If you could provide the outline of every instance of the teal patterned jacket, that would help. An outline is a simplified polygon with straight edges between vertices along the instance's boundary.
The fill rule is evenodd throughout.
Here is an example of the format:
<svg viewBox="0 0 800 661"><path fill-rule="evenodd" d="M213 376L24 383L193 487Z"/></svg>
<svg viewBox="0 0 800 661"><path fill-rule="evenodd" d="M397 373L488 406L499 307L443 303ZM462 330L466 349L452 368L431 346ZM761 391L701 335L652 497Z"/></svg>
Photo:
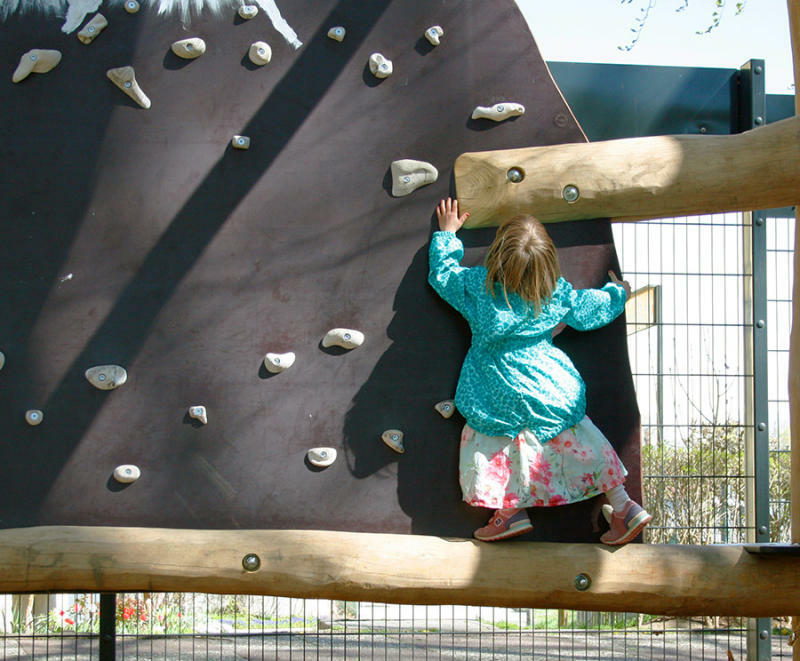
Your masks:
<svg viewBox="0 0 800 661"><path fill-rule="evenodd" d="M472 342L461 369L455 399L456 407L473 429L489 436L504 436L512 438L526 428L532 431L540 442L549 440L576 424L586 415L586 385L567 355L552 344L552 332L561 321L578 330L589 330L601 327L613 321L624 310L626 295L622 286L610 282L601 289L576 290L564 278L560 278L549 302L544 303L538 316L532 304L513 293L509 294L510 309L498 283L494 298L485 288L486 270L483 266L468 268L459 265L464 253L462 243L453 232L438 231L433 234L429 250L429 282L439 295L466 319L472 331Z"/></svg>

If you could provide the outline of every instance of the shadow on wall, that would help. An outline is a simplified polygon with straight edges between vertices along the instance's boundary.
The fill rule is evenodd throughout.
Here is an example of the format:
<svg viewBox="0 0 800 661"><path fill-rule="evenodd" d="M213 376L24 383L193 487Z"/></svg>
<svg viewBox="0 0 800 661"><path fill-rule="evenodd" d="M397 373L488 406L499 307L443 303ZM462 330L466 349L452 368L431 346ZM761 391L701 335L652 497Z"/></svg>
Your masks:
<svg viewBox="0 0 800 661"><path fill-rule="evenodd" d="M461 365L471 340L468 325L457 312L439 298L428 284L428 244L417 251L393 299L395 315L387 330L392 343L357 394L345 418L344 437L350 470L356 478L364 478L396 462L398 500L403 511L412 519L412 533L470 537L475 528L484 525L490 510L470 507L462 501L458 477L458 452L460 433L465 420L458 414L446 420L432 408L438 401L453 398ZM625 449L635 445L637 455L632 477L633 494L638 491L638 411L620 409L618 402L635 401L628 361L623 317L609 326L585 334L566 328L554 342L570 355L588 383L589 414L621 454L631 456ZM562 256L564 275L579 287L600 286L605 280L591 276L618 267L608 222L586 221L548 227ZM531 511L534 530L518 539L531 541L596 542L600 533L599 498L570 505ZM481 263L496 230L491 228L462 232L466 255L461 264L471 266ZM387 420L404 432L405 452L400 455L375 440L383 431Z"/></svg>

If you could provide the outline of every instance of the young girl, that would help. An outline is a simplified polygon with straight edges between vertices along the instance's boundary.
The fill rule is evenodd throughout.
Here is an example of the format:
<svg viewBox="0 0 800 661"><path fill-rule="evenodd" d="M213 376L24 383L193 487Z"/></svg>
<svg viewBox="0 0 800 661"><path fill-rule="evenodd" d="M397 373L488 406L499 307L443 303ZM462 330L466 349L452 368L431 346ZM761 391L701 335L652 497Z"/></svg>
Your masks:
<svg viewBox="0 0 800 661"><path fill-rule="evenodd" d="M552 332L562 322L578 330L589 330L609 324L623 311L631 287L609 272L612 281L600 289L575 290L561 275L556 250L542 223L529 216L514 217L501 225L487 255L485 266L470 268L460 266L464 246L455 234L469 214L459 216L457 200L442 200L436 210L440 230L431 238L429 281L438 294L464 316L472 330L472 344L463 363L455 399L456 407L466 420L461 439L459 474L464 499L469 505L496 509L487 525L473 533L478 540L494 541L519 535L533 528L524 508L560 505L580 501L604 493L612 507L610 530L600 537L608 545L622 545L634 539L652 518L641 506L631 500L623 487L626 471L610 443L586 415L585 384L567 355L552 344Z"/></svg>

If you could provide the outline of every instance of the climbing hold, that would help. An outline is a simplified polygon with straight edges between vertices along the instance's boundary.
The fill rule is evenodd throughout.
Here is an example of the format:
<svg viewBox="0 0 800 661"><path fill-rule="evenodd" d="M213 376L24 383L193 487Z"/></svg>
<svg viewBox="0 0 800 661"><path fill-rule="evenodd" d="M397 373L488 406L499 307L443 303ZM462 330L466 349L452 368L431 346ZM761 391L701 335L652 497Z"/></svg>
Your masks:
<svg viewBox="0 0 800 661"><path fill-rule="evenodd" d="M124 8L127 13L133 14L138 12L140 8L140 4L135 0L126 0L124 4Z"/></svg>
<svg viewBox="0 0 800 661"><path fill-rule="evenodd" d="M264 359L264 364L267 370L273 373L279 373L289 368L294 364L296 356L293 352L281 353L283 354L271 353L267 353Z"/></svg>
<svg viewBox="0 0 800 661"><path fill-rule="evenodd" d="M397 453L404 453L403 440L403 432L396 429L390 429L383 432L381 437L384 443Z"/></svg>
<svg viewBox="0 0 800 661"><path fill-rule="evenodd" d="M498 103L490 107L477 106L472 113L472 119L489 119L498 122L502 121L511 117L523 115L526 109L522 104L510 102L504 102Z"/></svg>
<svg viewBox="0 0 800 661"><path fill-rule="evenodd" d="M393 66L391 61L386 58L380 53L377 52L370 55L369 60L369 67L371 72L375 77L383 79L389 77L393 72Z"/></svg>
<svg viewBox="0 0 800 661"><path fill-rule="evenodd" d="M336 449L328 447L319 447L308 450L307 457L311 464L318 467L326 467L331 465L337 459L337 453Z"/></svg>
<svg viewBox="0 0 800 661"><path fill-rule="evenodd" d="M21 58L19 63L12 76L12 82L17 83L23 80L31 73L45 73L50 71L60 62L62 55L60 51L56 50L34 49L25 53Z"/></svg>
<svg viewBox="0 0 800 661"><path fill-rule="evenodd" d="M135 78L134 68L131 66L126 66L110 69L106 72L109 79L119 88L142 107L146 109L151 107L151 101L141 89L138 84Z"/></svg>
<svg viewBox="0 0 800 661"><path fill-rule="evenodd" d="M233 148L238 149L245 150L249 149L250 145L250 138L247 136L238 135L234 135L231 143Z"/></svg>
<svg viewBox="0 0 800 661"><path fill-rule="evenodd" d="M345 28L341 26L335 26L330 28L327 34L328 37L339 42L342 42L345 36L346 32Z"/></svg>
<svg viewBox="0 0 800 661"><path fill-rule="evenodd" d="M190 418L195 419L199 421L203 424L207 424L207 412L205 406L200 405L190 406L188 412Z"/></svg>
<svg viewBox="0 0 800 661"><path fill-rule="evenodd" d="M87 45L91 43L108 24L107 20L102 14L98 13L84 26L82 30L78 32L78 38L82 43Z"/></svg>
<svg viewBox="0 0 800 661"><path fill-rule="evenodd" d="M258 13L258 7L255 5L242 5L238 10L238 15L244 20L248 20L254 18Z"/></svg>
<svg viewBox="0 0 800 661"><path fill-rule="evenodd" d="M326 348L333 346L339 346L346 349L352 349L360 346L364 342L365 336L360 331L342 328L334 328L327 332L322 341L322 346Z"/></svg>
<svg viewBox="0 0 800 661"><path fill-rule="evenodd" d="M127 379L127 372L123 367L116 365L93 366L85 371L85 376L89 382L97 388L103 390L112 390L124 384Z"/></svg>
<svg viewBox="0 0 800 661"><path fill-rule="evenodd" d="M5 362L5 357L3 353L3 352L0 351L0 370L2 370L4 366Z"/></svg>
<svg viewBox="0 0 800 661"><path fill-rule="evenodd" d="M444 400L437 403L434 407L437 412L441 414L445 418L451 418L456 409L455 405L453 400Z"/></svg>
<svg viewBox="0 0 800 661"><path fill-rule="evenodd" d="M391 166L392 180L392 195L396 197L404 196L409 194L418 188L436 181L438 177L438 171L434 166L427 162L410 159L403 159L392 162Z"/></svg>
<svg viewBox="0 0 800 661"><path fill-rule="evenodd" d="M256 41L250 46L248 54L250 61L259 66L262 66L270 62L272 53L271 48L266 42L260 41Z"/></svg>
<svg viewBox="0 0 800 661"><path fill-rule="evenodd" d="M28 410L25 414L25 418L27 423L32 426L39 425L43 420L43 412L40 410Z"/></svg>
<svg viewBox="0 0 800 661"><path fill-rule="evenodd" d="M171 46L171 50L175 55L184 59L194 59L202 55L206 49L206 42L201 38L196 37L194 38L188 38L174 42Z"/></svg>
<svg viewBox="0 0 800 661"><path fill-rule="evenodd" d="M135 482L141 475L140 469L134 465L120 465L113 471L113 477L119 482L125 484Z"/></svg>
<svg viewBox="0 0 800 661"><path fill-rule="evenodd" d="M427 29L424 34L425 38L434 46L440 45L440 38L443 36L444 32L441 26L435 25Z"/></svg>

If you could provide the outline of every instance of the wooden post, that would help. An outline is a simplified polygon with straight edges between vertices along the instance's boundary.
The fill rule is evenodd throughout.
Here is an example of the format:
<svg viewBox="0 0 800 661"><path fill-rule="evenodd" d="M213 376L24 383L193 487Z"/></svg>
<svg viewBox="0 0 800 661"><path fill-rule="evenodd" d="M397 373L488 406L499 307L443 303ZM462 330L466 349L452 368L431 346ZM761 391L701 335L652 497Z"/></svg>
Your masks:
<svg viewBox="0 0 800 661"><path fill-rule="evenodd" d="M792 309L792 326L790 338L789 376L790 426L791 438L791 491L792 543L800 543L800 230L800 211L796 211L794 254ZM796 115L800 114L800 45L800 0L788 0L788 11L791 37L795 88L795 109ZM791 641L793 645L793 661L800 661L800 609L793 612Z"/></svg>
<svg viewBox="0 0 800 661"><path fill-rule="evenodd" d="M502 544L424 536L318 531L175 530L142 528L56 526L0 530L0 592L66 591L70 592L193 591L418 604L451 604L635 612L674 615L733 615L755 617L786 615L800 608L800 555L752 555L739 546L628 545L620 548L589 544L507 542Z"/></svg>
<svg viewBox="0 0 800 661"><path fill-rule="evenodd" d="M454 168L456 191L461 209L472 214L464 227L493 226L514 215L528 212L544 222L605 218L615 221L779 207L795 204L800 183L800 116L734 135L716 136L685 135L648 137L461 154L456 161ZM516 183L508 173L514 169L524 177Z"/></svg>

